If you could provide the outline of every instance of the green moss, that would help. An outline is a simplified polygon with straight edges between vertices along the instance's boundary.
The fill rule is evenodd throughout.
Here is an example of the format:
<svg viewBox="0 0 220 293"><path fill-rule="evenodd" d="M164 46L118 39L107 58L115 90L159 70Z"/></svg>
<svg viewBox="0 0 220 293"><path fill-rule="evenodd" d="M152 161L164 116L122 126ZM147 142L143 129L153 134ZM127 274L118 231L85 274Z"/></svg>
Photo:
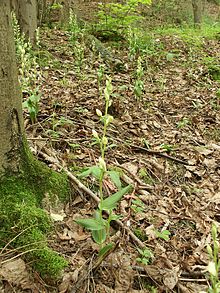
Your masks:
<svg viewBox="0 0 220 293"><path fill-rule="evenodd" d="M46 249L36 252L33 253L33 256L35 256L35 261L34 266L37 271L40 271L43 276L47 276L49 271L51 276L56 276L54 277L58 276L63 269L63 268L67 266L67 262L64 258L60 256L49 248L44 248Z"/></svg>
<svg viewBox="0 0 220 293"><path fill-rule="evenodd" d="M25 256L32 264L35 269L43 276L58 277L61 271L68 263L47 245L47 236L52 230L52 223L50 218L42 208L42 201L45 195L49 196L51 205L56 204L58 200L64 201L68 197L70 190L68 181L66 175L56 173L40 162L34 159L32 155L26 152L21 165L21 171L17 174L13 174L9 173L2 178L0 182L0 208L1 212L0 223L0 246L2 247L10 241L10 246L18 249L19 252L25 252Z"/></svg>

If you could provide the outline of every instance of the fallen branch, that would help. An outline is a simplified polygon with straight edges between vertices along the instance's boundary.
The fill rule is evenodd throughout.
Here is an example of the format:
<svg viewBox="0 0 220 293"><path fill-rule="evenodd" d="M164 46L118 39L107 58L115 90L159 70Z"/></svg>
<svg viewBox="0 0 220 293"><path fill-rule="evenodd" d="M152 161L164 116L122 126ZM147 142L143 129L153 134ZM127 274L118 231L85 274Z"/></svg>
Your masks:
<svg viewBox="0 0 220 293"><path fill-rule="evenodd" d="M152 150L139 146L133 144L129 144L129 146L133 148L134 150L139 151L145 152L149 154L154 155L168 159L169 159L184 165L192 165L188 163L188 162L177 158L166 154L163 152ZM117 140L124 143L125 142L121 139L117 138L115 139Z"/></svg>

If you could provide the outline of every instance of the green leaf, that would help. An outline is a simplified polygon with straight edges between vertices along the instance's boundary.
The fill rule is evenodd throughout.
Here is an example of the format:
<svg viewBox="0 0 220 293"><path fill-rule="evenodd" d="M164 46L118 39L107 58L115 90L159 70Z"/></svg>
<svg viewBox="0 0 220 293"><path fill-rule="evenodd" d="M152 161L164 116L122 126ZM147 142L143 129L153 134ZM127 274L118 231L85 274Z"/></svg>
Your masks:
<svg viewBox="0 0 220 293"><path fill-rule="evenodd" d="M101 175L102 170L101 170L99 166L92 166L88 168L77 176L81 178L87 177L92 174L96 179L99 179Z"/></svg>
<svg viewBox="0 0 220 293"><path fill-rule="evenodd" d="M78 177L82 178L87 177L91 174L91 167L88 168L84 171L79 174Z"/></svg>
<svg viewBox="0 0 220 293"><path fill-rule="evenodd" d="M98 166L93 166L92 168L91 166L91 171L93 176L97 179L99 179L101 175L102 169Z"/></svg>
<svg viewBox="0 0 220 293"><path fill-rule="evenodd" d="M104 228L100 230L93 230L92 232L92 236L94 240L96 243L101 244L105 242L106 238L106 229Z"/></svg>
<svg viewBox="0 0 220 293"><path fill-rule="evenodd" d="M99 208L100 210L104 210L108 211L113 209L115 208L117 203L122 197L124 195L130 191L131 187L131 185L129 185L125 187L111 196L105 199L100 203L99 204Z"/></svg>
<svg viewBox="0 0 220 293"><path fill-rule="evenodd" d="M157 230L155 230L155 232L156 236L166 241L170 240L169 239L169 237L171 234L169 230L164 230L161 232Z"/></svg>
<svg viewBox="0 0 220 293"><path fill-rule="evenodd" d="M76 223L80 225L89 230L95 231L93 230L97 231L101 230L105 228L104 222L96 219L78 219L74 221L76 222Z"/></svg>
<svg viewBox="0 0 220 293"><path fill-rule="evenodd" d="M99 251L98 255L100 256L104 256L109 250L111 250L114 244L112 243L110 243L106 245Z"/></svg>
<svg viewBox="0 0 220 293"><path fill-rule="evenodd" d="M121 189L121 186L120 173L116 171L108 171L108 173L112 181L118 189Z"/></svg>
<svg viewBox="0 0 220 293"><path fill-rule="evenodd" d="M92 235L93 239L96 243L101 244L105 242L107 236L106 233L106 223L107 223L102 217L102 213L101 215L100 211L96 210L94 216L95 220L99 222L103 223L103 224L105 227L100 230L94 230L92 231Z"/></svg>

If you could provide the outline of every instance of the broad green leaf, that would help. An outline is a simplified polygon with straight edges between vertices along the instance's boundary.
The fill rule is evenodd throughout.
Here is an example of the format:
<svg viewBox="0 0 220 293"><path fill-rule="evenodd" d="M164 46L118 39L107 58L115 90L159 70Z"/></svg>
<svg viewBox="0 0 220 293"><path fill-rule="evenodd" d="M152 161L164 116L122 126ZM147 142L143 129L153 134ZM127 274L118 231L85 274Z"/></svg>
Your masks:
<svg viewBox="0 0 220 293"><path fill-rule="evenodd" d="M108 171L108 173L112 181L118 189L121 189L121 182L119 172L115 171Z"/></svg>
<svg viewBox="0 0 220 293"><path fill-rule="evenodd" d="M104 256L109 250L111 250L114 244L112 243L110 243L106 245L99 251L98 255L100 256Z"/></svg>
<svg viewBox="0 0 220 293"><path fill-rule="evenodd" d="M102 212L101 214L100 210L95 210L94 217L96 220L103 223L104 226L106 222L107 221L102 218Z"/></svg>
<svg viewBox="0 0 220 293"><path fill-rule="evenodd" d="M96 179L99 179L102 171L99 167L100 166L92 166L88 168L77 176L81 178L87 177L92 174Z"/></svg>
<svg viewBox="0 0 220 293"><path fill-rule="evenodd" d="M80 225L89 230L96 230L96 231L104 229L105 226L104 225L103 221L102 221L95 219L78 219L74 221L76 222L76 223Z"/></svg>
<svg viewBox="0 0 220 293"><path fill-rule="evenodd" d="M101 175L102 170L101 170L99 166L95 166L91 167L91 172L93 176L97 179L99 179Z"/></svg>
<svg viewBox="0 0 220 293"><path fill-rule="evenodd" d="M122 197L124 195L129 192L130 188L131 190L131 185L129 185L125 187L111 196L103 200L102 203L99 203L99 209L108 211L114 209L116 207L117 203Z"/></svg>
<svg viewBox="0 0 220 293"><path fill-rule="evenodd" d="M82 178L87 177L91 174L91 167L88 168L84 171L79 174L78 177Z"/></svg>
<svg viewBox="0 0 220 293"><path fill-rule="evenodd" d="M100 230L93 230L92 232L92 236L94 240L96 243L101 244L105 242L106 238L106 229L104 228Z"/></svg>

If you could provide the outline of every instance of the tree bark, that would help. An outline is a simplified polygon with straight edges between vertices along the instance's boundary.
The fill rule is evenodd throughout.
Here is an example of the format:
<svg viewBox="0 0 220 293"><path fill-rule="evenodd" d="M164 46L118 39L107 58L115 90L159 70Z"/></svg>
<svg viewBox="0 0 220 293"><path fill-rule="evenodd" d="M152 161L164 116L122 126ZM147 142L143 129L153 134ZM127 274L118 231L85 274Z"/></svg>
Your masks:
<svg viewBox="0 0 220 293"><path fill-rule="evenodd" d="M41 24L44 23L46 17L47 5L47 1L45 0L37 0L37 5L38 3L37 10L37 14L38 26L39 26L43 25Z"/></svg>
<svg viewBox="0 0 220 293"><path fill-rule="evenodd" d="M33 44L35 40L35 34L37 27L38 4L38 0L11 0L11 7L15 12L17 18L22 32L24 32L27 37L27 39L28 37Z"/></svg>
<svg viewBox="0 0 220 293"><path fill-rule="evenodd" d="M202 22L203 11L204 7L203 7L204 5L203 0L192 0L193 14L194 22L194 26L196 27L200 27Z"/></svg>
<svg viewBox="0 0 220 293"><path fill-rule="evenodd" d="M69 0L64 0L66 1L61 1L61 3L63 6L61 16L61 24L64 25L67 23L68 23L70 15L70 11L71 1Z"/></svg>
<svg viewBox="0 0 220 293"><path fill-rule="evenodd" d="M0 174L4 173L7 170L15 171L19 170L21 149L23 144L23 131L22 108L21 94L18 83L17 72L13 34L11 23L10 8L10 4L8 0L1 0L0 3L0 75L0 126L0 136L1 140L0 149Z"/></svg>

